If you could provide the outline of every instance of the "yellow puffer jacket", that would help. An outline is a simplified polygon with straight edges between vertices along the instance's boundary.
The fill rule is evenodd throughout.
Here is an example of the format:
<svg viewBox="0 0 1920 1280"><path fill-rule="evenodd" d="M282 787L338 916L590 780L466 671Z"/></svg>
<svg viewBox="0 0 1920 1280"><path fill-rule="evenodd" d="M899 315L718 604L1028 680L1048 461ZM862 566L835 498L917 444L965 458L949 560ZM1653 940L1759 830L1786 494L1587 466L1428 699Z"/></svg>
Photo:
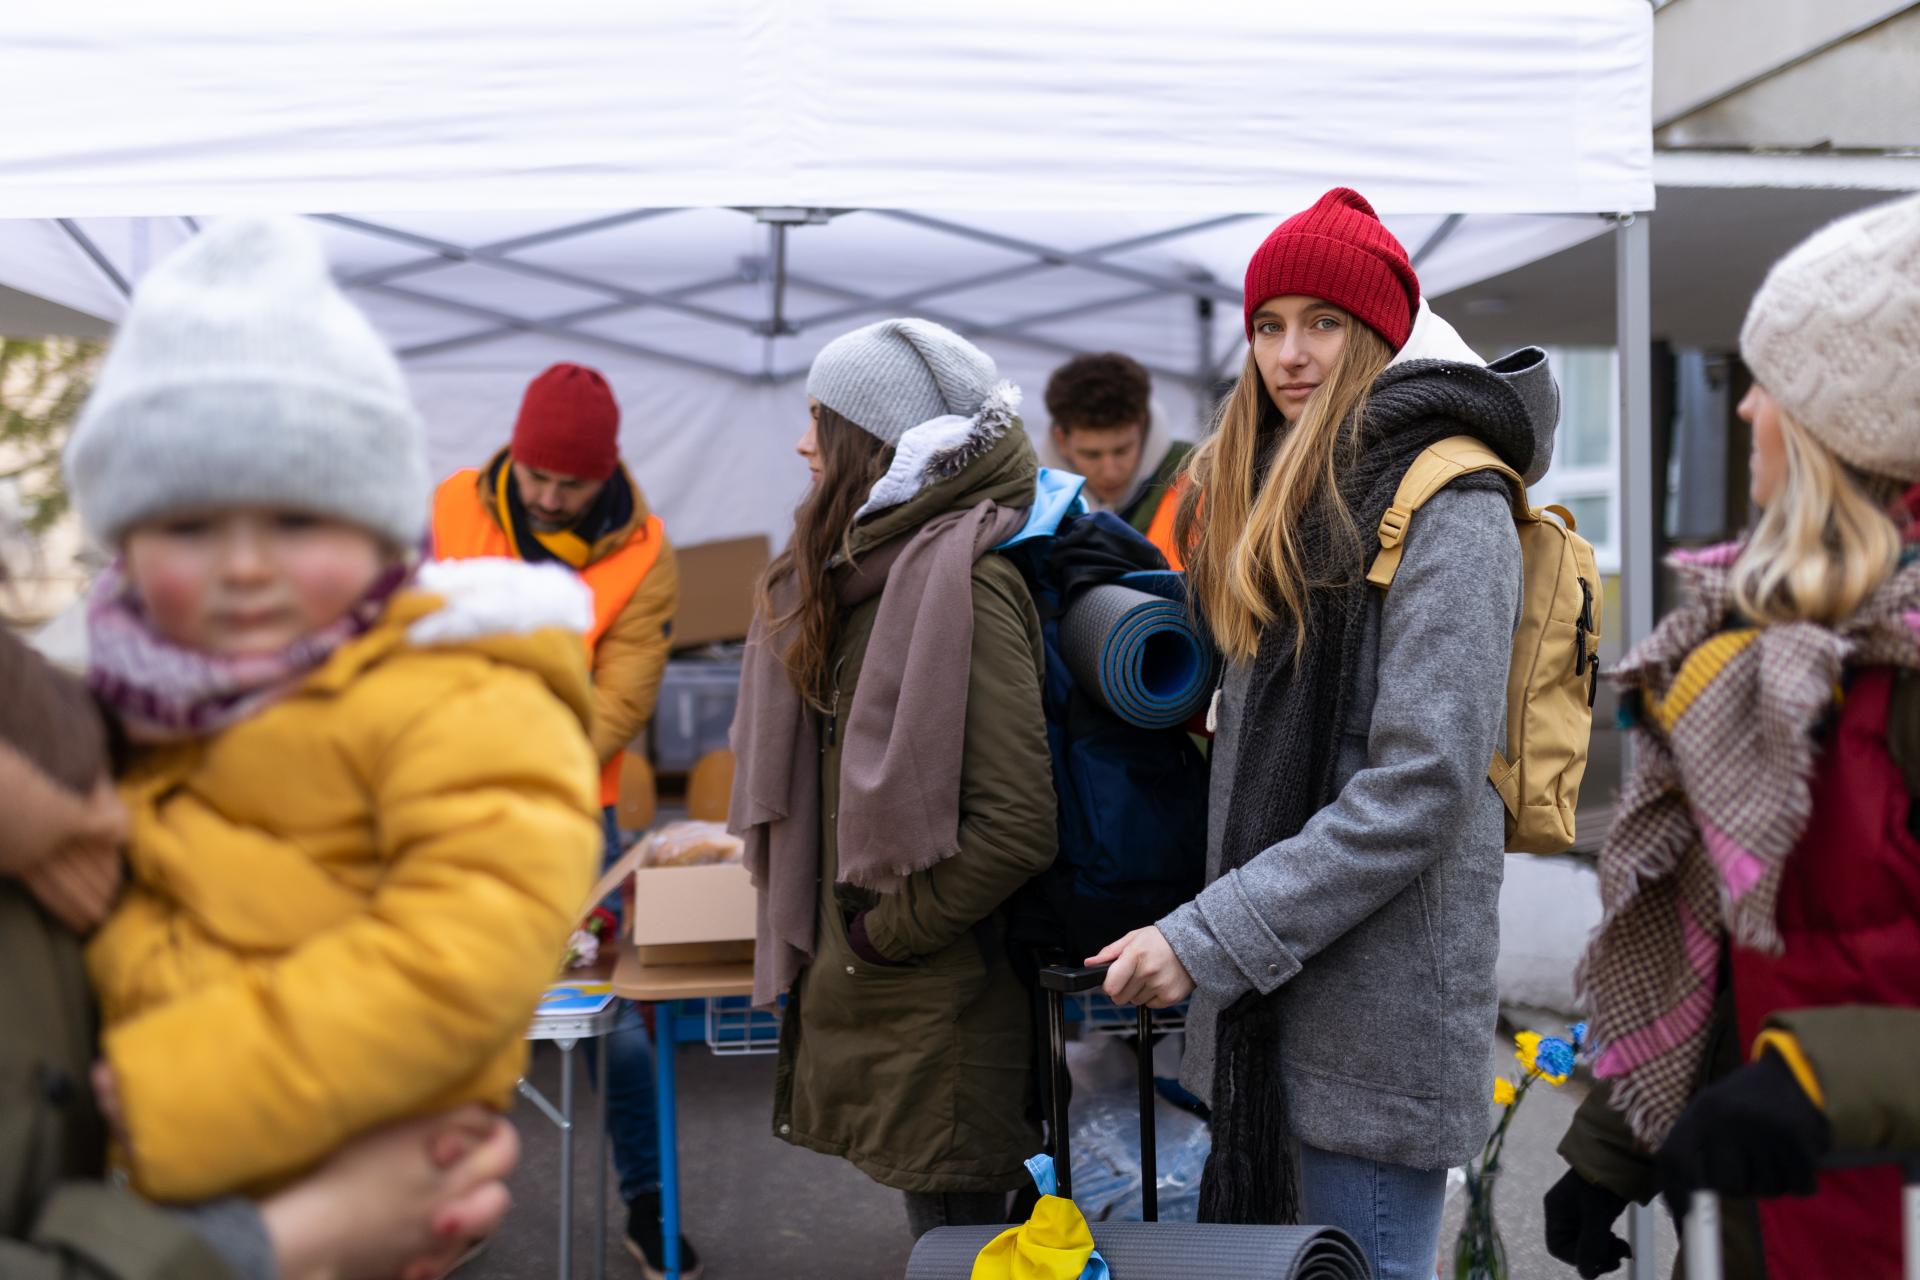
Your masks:
<svg viewBox="0 0 1920 1280"><path fill-rule="evenodd" d="M211 739L144 752L121 785L132 818L130 891L87 952L102 1008L105 1054L116 1074L132 1148L125 1156L137 1188L153 1199L184 1200L266 1189L307 1168L359 1130L474 1100L504 1108L526 1059L523 1034L591 885L600 852L595 757L584 733L592 702L580 635L590 614L584 587L563 570L487 560L429 565L369 633L343 647L291 694Z"/></svg>

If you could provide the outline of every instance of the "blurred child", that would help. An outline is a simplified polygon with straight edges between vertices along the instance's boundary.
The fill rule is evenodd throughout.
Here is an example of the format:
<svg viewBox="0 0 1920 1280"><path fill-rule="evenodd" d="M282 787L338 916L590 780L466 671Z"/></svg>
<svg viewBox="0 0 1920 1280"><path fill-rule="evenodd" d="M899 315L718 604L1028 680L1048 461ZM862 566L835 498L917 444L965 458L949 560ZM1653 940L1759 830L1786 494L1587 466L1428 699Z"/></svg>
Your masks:
<svg viewBox="0 0 1920 1280"><path fill-rule="evenodd" d="M332 283L315 239L292 219L223 222L151 272L141 286L67 451L72 490L91 533L121 557L96 585L89 605L90 684L122 722L133 748L120 787L130 817L129 890L87 951L102 1010L104 1058L95 1079L138 1190L176 1201L278 1186L370 1126L475 1100L504 1108L525 1062L524 1032L541 989L553 976L599 855L594 758L583 729L591 700L581 639L591 606L568 573L496 561L412 567L427 524L428 489L422 430L392 355Z"/></svg>

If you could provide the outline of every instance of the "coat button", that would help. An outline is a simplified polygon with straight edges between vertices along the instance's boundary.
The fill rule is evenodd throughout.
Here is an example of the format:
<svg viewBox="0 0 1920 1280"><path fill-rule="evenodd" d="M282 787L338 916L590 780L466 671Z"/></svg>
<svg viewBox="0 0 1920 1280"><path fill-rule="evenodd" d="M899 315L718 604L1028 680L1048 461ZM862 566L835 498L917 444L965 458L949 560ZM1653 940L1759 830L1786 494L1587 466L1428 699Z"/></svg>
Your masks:
<svg viewBox="0 0 1920 1280"><path fill-rule="evenodd" d="M791 1131L791 1125L784 1123L779 1126L779 1133L783 1136L790 1135Z"/></svg>
<svg viewBox="0 0 1920 1280"><path fill-rule="evenodd" d="M1268 976L1275 977L1279 976L1280 970L1278 964L1269 964L1267 967Z"/></svg>
<svg viewBox="0 0 1920 1280"><path fill-rule="evenodd" d="M65 1109L73 1103L76 1091L73 1076L68 1072L58 1068L46 1068L41 1073L41 1087L46 1101L56 1108Z"/></svg>
<svg viewBox="0 0 1920 1280"><path fill-rule="evenodd" d="M852 965L847 965L844 971L850 976L857 976L857 971L856 967Z"/></svg>

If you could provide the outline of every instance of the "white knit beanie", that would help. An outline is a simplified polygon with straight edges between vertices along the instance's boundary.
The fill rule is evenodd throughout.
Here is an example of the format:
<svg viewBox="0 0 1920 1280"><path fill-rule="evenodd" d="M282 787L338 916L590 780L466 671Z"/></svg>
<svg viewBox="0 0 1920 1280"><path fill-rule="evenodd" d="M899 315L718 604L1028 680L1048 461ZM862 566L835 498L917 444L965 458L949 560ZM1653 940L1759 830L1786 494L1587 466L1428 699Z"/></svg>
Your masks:
<svg viewBox="0 0 1920 1280"><path fill-rule="evenodd" d="M880 321L836 338L820 351L810 369L807 394L889 445L896 445L909 430L938 417L973 417L999 381L993 358L948 328L926 320L905 318Z"/></svg>
<svg viewBox="0 0 1920 1280"><path fill-rule="evenodd" d="M423 431L394 357L366 319L335 286L313 230L298 219L250 217L219 221L152 269L139 285L71 439L65 458L72 493L89 532L111 548L134 526L175 512L242 505L283 508L342 519L408 549L424 535L430 498Z"/></svg>
<svg viewBox="0 0 1920 1280"><path fill-rule="evenodd" d="M1741 357L1784 412L1844 461L1871 475L1911 482L1920 479L1920 195L1884 203L1833 222L1808 238L1773 266L1751 304L1741 335Z"/></svg>

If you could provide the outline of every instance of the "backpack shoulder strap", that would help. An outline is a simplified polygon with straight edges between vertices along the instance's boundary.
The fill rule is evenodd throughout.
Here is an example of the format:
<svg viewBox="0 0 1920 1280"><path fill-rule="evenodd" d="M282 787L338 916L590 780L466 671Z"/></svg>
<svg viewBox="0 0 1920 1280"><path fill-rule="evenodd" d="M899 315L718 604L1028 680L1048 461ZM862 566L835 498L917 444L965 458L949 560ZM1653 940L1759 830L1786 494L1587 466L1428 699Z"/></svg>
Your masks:
<svg viewBox="0 0 1920 1280"><path fill-rule="evenodd" d="M1367 582L1382 589L1390 587L1404 552L1404 540L1413 515L1436 493L1463 475L1479 472L1494 472L1507 480L1516 520L1534 520L1539 518L1527 503L1524 480L1487 445L1472 436L1449 437L1425 449L1415 460L1401 480L1392 503L1382 517L1378 529L1381 550L1369 570Z"/></svg>

